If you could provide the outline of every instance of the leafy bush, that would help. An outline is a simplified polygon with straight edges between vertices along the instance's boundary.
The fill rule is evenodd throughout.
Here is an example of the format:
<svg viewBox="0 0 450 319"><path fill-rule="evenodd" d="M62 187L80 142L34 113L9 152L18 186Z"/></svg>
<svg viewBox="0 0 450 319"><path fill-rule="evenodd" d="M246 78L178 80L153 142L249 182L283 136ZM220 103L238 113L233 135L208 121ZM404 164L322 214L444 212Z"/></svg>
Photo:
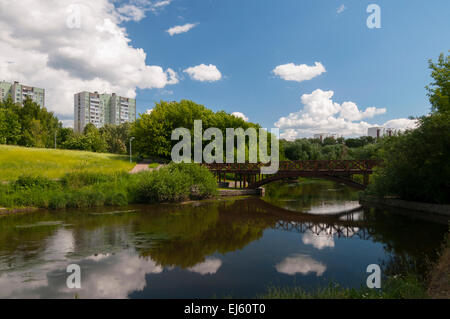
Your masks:
<svg viewBox="0 0 450 319"><path fill-rule="evenodd" d="M63 192L56 192L50 195L50 199L48 203L48 208L51 209L62 209L66 208L68 200L68 196Z"/></svg>
<svg viewBox="0 0 450 319"><path fill-rule="evenodd" d="M47 178L41 176L21 175L14 183L14 187L17 189L24 189L39 188L43 189L52 187L56 185L56 183Z"/></svg>
<svg viewBox="0 0 450 319"><path fill-rule="evenodd" d="M191 198L206 198L215 195L217 192L217 183L215 178L207 168L200 166L196 164L189 164L181 163L183 164L172 165L168 166L168 170L172 173L180 172L187 180L190 187L190 192Z"/></svg>
<svg viewBox="0 0 450 319"><path fill-rule="evenodd" d="M124 206L128 205L128 199L126 193L121 191L114 191L107 193L105 197L105 205L110 206Z"/></svg>
<svg viewBox="0 0 450 319"><path fill-rule="evenodd" d="M146 172L139 174L131 192L135 196L134 200L139 203L147 203L171 201L179 201L186 200L190 198L200 199L209 197L216 194L216 182L214 177L207 169L195 164L173 164L154 172Z"/></svg>

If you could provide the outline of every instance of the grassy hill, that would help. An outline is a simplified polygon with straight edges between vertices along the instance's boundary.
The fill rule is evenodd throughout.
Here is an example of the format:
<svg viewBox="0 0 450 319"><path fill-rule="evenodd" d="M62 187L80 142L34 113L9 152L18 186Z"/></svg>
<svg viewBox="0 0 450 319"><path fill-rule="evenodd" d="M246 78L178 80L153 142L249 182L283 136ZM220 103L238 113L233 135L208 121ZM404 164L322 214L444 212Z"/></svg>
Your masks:
<svg viewBox="0 0 450 319"><path fill-rule="evenodd" d="M99 173L109 173L121 171L130 171L134 165L129 163L129 157L126 156L80 151L45 149L0 145L0 181L9 181L14 180L21 175L39 175L51 178L59 178L68 172L81 169Z"/></svg>

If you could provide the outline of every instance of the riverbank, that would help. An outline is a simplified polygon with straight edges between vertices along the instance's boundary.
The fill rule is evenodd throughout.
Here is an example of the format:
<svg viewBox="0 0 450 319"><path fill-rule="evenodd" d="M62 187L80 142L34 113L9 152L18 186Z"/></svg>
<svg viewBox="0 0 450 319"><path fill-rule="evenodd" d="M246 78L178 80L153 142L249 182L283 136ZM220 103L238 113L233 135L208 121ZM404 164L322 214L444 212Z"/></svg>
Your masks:
<svg viewBox="0 0 450 319"><path fill-rule="evenodd" d="M8 212L24 209L28 210L32 207L50 209L80 208L110 206L125 206L131 204L148 204L164 202L182 202L188 200L204 199L217 195L217 185L214 177L206 168L193 164L172 164L158 170L142 172L135 174L124 172L109 174L97 173L81 170L65 174L60 180L54 180L41 176L22 176L10 183L0 185L0 207L6 207Z"/></svg>
<svg viewBox="0 0 450 319"><path fill-rule="evenodd" d="M428 289L428 293L431 298L438 299L450 299L450 233L449 233L446 244L445 244L442 252L441 252L439 260L434 267L430 274L430 281Z"/></svg>
<svg viewBox="0 0 450 319"><path fill-rule="evenodd" d="M450 205L442 205L426 203L407 201L394 198L387 198L389 197L382 198L370 195L361 194L359 198L360 203L362 204L379 207L389 207L398 208L410 211L414 211L423 213L440 215L450 217Z"/></svg>
<svg viewBox="0 0 450 319"><path fill-rule="evenodd" d="M9 215L13 214L28 213L34 212L40 209L38 208L31 207L17 208L9 208L0 207L0 217Z"/></svg>
<svg viewBox="0 0 450 319"><path fill-rule="evenodd" d="M236 189L220 188L218 191L220 196L226 197L231 196L252 196L250 195L259 196L264 196L265 192L265 188L249 189Z"/></svg>
<svg viewBox="0 0 450 319"><path fill-rule="evenodd" d="M428 298L426 287L422 284L418 278L412 275L400 276L390 277L383 280L383 289L370 289L366 287L356 288L345 288L336 283L331 283L327 288L318 288L312 291L307 291L301 287L292 287L284 288L272 287L264 294L257 296L258 299L424 299Z"/></svg>

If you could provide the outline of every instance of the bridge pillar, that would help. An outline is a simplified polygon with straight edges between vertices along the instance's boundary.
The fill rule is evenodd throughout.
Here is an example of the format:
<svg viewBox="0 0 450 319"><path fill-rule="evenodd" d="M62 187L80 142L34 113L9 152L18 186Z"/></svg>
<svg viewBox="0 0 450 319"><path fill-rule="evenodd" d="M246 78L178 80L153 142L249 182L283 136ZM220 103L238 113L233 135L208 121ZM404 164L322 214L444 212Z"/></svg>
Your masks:
<svg viewBox="0 0 450 319"><path fill-rule="evenodd" d="M369 183L369 174L365 173L364 172L363 179L363 184L366 188Z"/></svg>

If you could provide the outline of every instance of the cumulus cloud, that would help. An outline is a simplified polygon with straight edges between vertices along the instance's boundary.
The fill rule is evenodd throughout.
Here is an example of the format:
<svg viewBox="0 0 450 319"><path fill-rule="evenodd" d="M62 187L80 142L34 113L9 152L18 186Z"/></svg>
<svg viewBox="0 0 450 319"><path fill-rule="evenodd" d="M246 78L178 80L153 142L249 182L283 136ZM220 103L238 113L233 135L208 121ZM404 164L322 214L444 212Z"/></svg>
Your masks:
<svg viewBox="0 0 450 319"><path fill-rule="evenodd" d="M307 245L311 245L315 248L320 250L326 248L333 248L335 245L334 239L332 235L316 235L311 232L306 232L303 236L302 238L302 242Z"/></svg>
<svg viewBox="0 0 450 319"><path fill-rule="evenodd" d="M394 119L386 122L383 126L387 128L391 128L397 130L415 129L418 125L418 121L414 119L408 119L402 118L404 119Z"/></svg>
<svg viewBox="0 0 450 319"><path fill-rule="evenodd" d="M307 255L292 255L294 256L287 257L281 262L276 265L275 267L278 272L289 275L294 275L298 273L305 275L312 273L316 273L316 276L322 276L324 272L325 272L327 268L324 264L317 261Z"/></svg>
<svg viewBox="0 0 450 319"><path fill-rule="evenodd" d="M203 275L214 274L218 271L222 264L221 260L217 258L210 258L212 259L207 259L207 260L192 267L188 268L189 271L197 273Z"/></svg>
<svg viewBox="0 0 450 319"><path fill-rule="evenodd" d="M343 4L339 6L337 10L337 14L339 14L343 12L347 9L345 5Z"/></svg>
<svg viewBox="0 0 450 319"><path fill-rule="evenodd" d="M233 112L232 115L234 115L234 116L242 119L247 122L248 122L249 118L244 114L240 112Z"/></svg>
<svg viewBox="0 0 450 319"><path fill-rule="evenodd" d="M198 23L195 24L190 23L183 25L175 26L165 31L171 36L178 34L185 33L189 31L198 25Z"/></svg>
<svg viewBox="0 0 450 319"><path fill-rule="evenodd" d="M131 1L126 4L116 8L112 2L105 0L92 1L86 0L78 0L74 5L72 0L51 1L43 0L22 0L20 6L11 6L9 0L0 0L0 41L2 45L0 52L0 73L3 80L12 81L16 80L28 85L46 88L46 104L49 109L59 115L73 115L73 94L84 90L114 93L133 98L136 96L136 88L144 89L159 88L178 83L177 75L172 69L146 63L147 56L143 49L131 47L126 31L121 22L127 20L137 21L143 18L145 11L154 8L155 4L147 1Z"/></svg>
<svg viewBox="0 0 450 319"><path fill-rule="evenodd" d="M210 65L201 64L201 65L190 67L184 70L184 72L188 74L191 78L191 79L203 82L211 82L218 81L222 78L222 74L221 73L215 65L209 64Z"/></svg>
<svg viewBox="0 0 450 319"><path fill-rule="evenodd" d="M287 81L304 82L302 81L310 80L318 76L326 71L325 67L319 62L315 62L315 66L309 66L305 64L297 65L293 63L286 64L277 66L272 72L276 75L283 79Z"/></svg>
<svg viewBox="0 0 450 319"><path fill-rule="evenodd" d="M377 126L383 126L396 129L403 129L415 126L415 120L399 119L389 121L382 125L372 124L361 120L373 118L378 115L387 113L385 108L368 107L364 110L360 110L354 102L344 102L340 104L332 100L334 92L317 89L310 94L305 94L300 98L304 108L297 112L291 113L287 116L281 118L273 125L283 130L280 136L285 139L291 140L296 138L305 137L310 137L311 135L325 132L330 133L334 133L343 136L359 136L366 135L368 127Z"/></svg>

